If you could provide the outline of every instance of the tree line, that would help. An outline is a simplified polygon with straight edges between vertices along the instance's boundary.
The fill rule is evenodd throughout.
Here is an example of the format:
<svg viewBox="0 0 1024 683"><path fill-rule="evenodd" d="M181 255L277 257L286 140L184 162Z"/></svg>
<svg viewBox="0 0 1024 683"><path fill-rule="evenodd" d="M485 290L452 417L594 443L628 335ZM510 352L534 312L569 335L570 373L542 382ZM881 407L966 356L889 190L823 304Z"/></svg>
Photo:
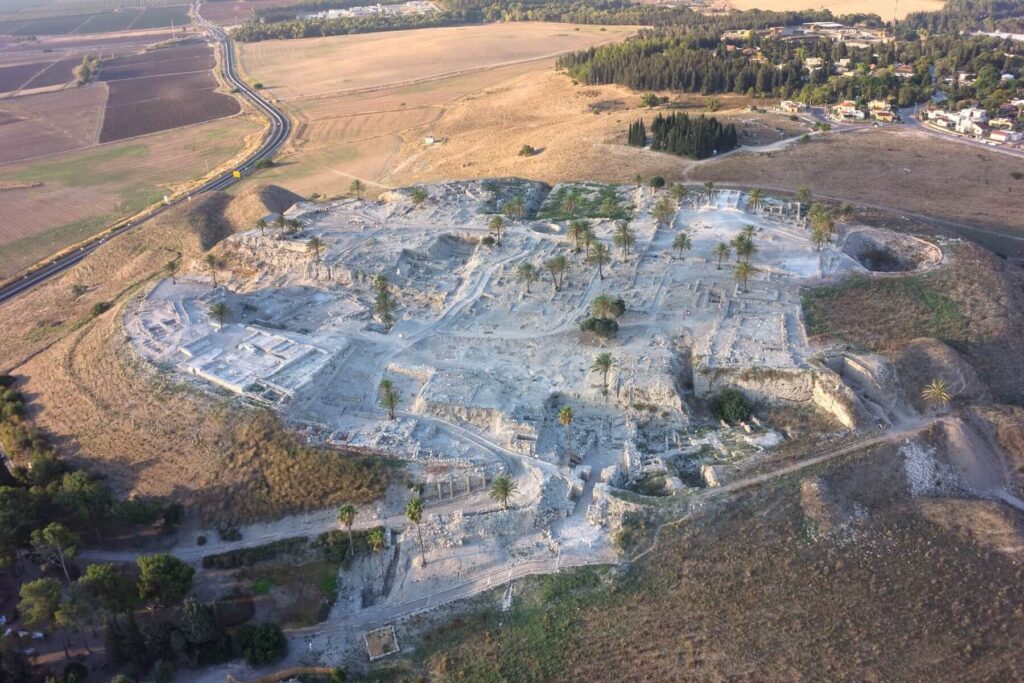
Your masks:
<svg viewBox="0 0 1024 683"><path fill-rule="evenodd" d="M723 125L716 117L699 116L692 118L684 113L673 113L666 116L660 114L656 115L651 125L651 150L663 151L696 159L701 159L733 149L738 145L736 126L731 123ZM627 142L634 146L645 146L647 142L647 134L645 125L642 119L630 125Z"/></svg>

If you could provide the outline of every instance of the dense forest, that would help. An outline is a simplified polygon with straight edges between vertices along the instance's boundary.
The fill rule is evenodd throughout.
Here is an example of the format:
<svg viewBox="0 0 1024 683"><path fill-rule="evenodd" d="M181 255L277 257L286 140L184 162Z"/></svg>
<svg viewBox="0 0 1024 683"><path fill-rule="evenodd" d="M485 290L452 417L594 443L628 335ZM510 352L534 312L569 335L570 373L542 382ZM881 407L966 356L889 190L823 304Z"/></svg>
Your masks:
<svg viewBox="0 0 1024 683"><path fill-rule="evenodd" d="M935 12L918 12L909 14L897 27L901 34L906 37L913 32L921 29L934 33L954 33L964 31L993 31L1019 33L1024 33L1024 0L948 0L942 10Z"/></svg>
<svg viewBox="0 0 1024 683"><path fill-rule="evenodd" d="M826 21L836 19L829 11L771 12L756 10L709 16L698 13L687 7L674 7L632 3L627 0L451 0L442 3L442 12L417 15L360 17L329 19L300 19L299 14L332 8L349 7L368 3L361 0L308 0L301 5L266 10L259 14L259 21L248 23L233 30L232 35L239 42L338 35L498 21L542 21L595 24L701 28L710 33L719 33L723 30L791 24L809 21ZM852 15L841 19L848 21L864 21L880 23L875 15Z"/></svg>
<svg viewBox="0 0 1024 683"><path fill-rule="evenodd" d="M659 114L653 120L650 130L651 135L650 144L652 150L667 152L696 159L702 159L734 149L738 145L735 124L723 124L713 117L700 116L693 118L684 113L673 113L666 116ZM642 119L630 125L627 137L628 144L640 147L647 145L647 134L645 125Z"/></svg>
<svg viewBox="0 0 1024 683"><path fill-rule="evenodd" d="M718 34L673 27L649 30L626 42L567 54L558 59L558 64L576 80L589 84L617 83L638 90L672 90L707 94L730 93L796 98L814 105L846 99L890 99L902 107L925 101L933 94L932 76L951 78L963 71L980 74L974 91L956 94L986 99L1002 84L1000 73L1020 74L1023 63L1020 55L1023 45L995 38L947 36L930 36L863 48L851 48L844 43L824 39L808 43L775 40L756 36L735 46L718 40ZM893 66L910 64L914 74L896 75ZM847 64L848 74L833 75L840 60ZM811 59L821 60L821 66L810 70L805 65ZM759 59L750 59L752 50Z"/></svg>

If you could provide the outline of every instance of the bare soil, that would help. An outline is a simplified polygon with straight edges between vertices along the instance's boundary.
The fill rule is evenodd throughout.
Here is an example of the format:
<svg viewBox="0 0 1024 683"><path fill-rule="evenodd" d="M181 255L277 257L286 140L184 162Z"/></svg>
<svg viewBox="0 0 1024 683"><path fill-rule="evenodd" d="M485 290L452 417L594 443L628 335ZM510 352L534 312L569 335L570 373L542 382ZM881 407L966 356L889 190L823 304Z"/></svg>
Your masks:
<svg viewBox="0 0 1024 683"><path fill-rule="evenodd" d="M795 11L811 9L829 9L835 15L871 13L879 15L885 20L901 19L913 12L934 12L943 8L943 0L904 0L898 4L880 0L829 0L828 2L814 3L807 0L728 0L727 5L738 10L757 9L771 11Z"/></svg>

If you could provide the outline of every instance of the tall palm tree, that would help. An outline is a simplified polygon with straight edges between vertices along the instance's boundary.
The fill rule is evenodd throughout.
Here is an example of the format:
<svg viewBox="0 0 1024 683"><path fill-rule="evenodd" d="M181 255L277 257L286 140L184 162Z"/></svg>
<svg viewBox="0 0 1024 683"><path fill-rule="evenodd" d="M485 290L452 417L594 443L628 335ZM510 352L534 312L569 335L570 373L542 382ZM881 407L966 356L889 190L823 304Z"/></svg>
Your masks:
<svg viewBox="0 0 1024 683"><path fill-rule="evenodd" d="M743 227L740 233L745 239L752 241L757 232L757 227L753 225L748 224Z"/></svg>
<svg viewBox="0 0 1024 683"><path fill-rule="evenodd" d="M390 379L385 378L380 381L378 387L380 404L387 409L390 421L395 419L395 411L399 398L398 392L393 383Z"/></svg>
<svg viewBox="0 0 1024 683"><path fill-rule="evenodd" d="M596 241L590 249L590 253L587 257L587 261L597 265L600 279L604 280L603 271L603 266L611 264L611 257L609 248L603 242Z"/></svg>
<svg viewBox="0 0 1024 683"><path fill-rule="evenodd" d="M925 386L921 393L922 398L934 408L942 408L948 405L952 400L952 395L947 383L942 378L935 378L932 382Z"/></svg>
<svg viewBox="0 0 1024 683"><path fill-rule="evenodd" d="M608 395L608 376L612 368L616 365L616 361L610 352L603 352L596 356L591 367L591 372L600 373L602 377L603 394Z"/></svg>
<svg viewBox="0 0 1024 683"><path fill-rule="evenodd" d="M419 538L419 542L421 550L421 559L423 564L426 565L425 554L425 549L423 541L422 532L420 524L422 520L423 510L423 504L420 498L416 497L409 500L406 507L405 512L407 519L416 525Z"/></svg>
<svg viewBox="0 0 1024 683"><path fill-rule="evenodd" d="M383 529L379 527L369 531L366 539L371 551L379 557L382 580L382 593L386 581L384 569L383 556L382 554L385 546L385 537Z"/></svg>
<svg viewBox="0 0 1024 683"><path fill-rule="evenodd" d="M806 187L802 187L798 189L796 196L798 203L797 210L798 208L798 213L797 217L798 219L802 218L802 209L803 205L810 205L812 201L812 194L810 189Z"/></svg>
<svg viewBox="0 0 1024 683"><path fill-rule="evenodd" d="M172 279L172 284L176 284L176 274L179 268L179 264L176 259L168 262L165 266L165 270Z"/></svg>
<svg viewBox="0 0 1024 683"><path fill-rule="evenodd" d="M316 269L316 277L318 280L319 274L319 267L321 260L322 251L326 246L326 242L319 237L315 236L309 239L306 244L308 250L313 252Z"/></svg>
<svg viewBox="0 0 1024 683"><path fill-rule="evenodd" d="M731 248L728 243L720 242L714 247L714 254L718 257L717 269L721 270L723 260L728 258L731 252Z"/></svg>
<svg viewBox="0 0 1024 683"><path fill-rule="evenodd" d="M351 557L354 551L354 545L352 532L352 528L357 513L354 505L349 504L345 504L339 507L337 514L337 521L346 528L348 535L349 543L347 551L348 556Z"/></svg>
<svg viewBox="0 0 1024 683"><path fill-rule="evenodd" d="M652 216L656 219L658 228L670 224L671 219L674 215L676 210L669 197L663 195L652 209Z"/></svg>
<svg viewBox="0 0 1024 683"><path fill-rule="evenodd" d="M276 224L279 229L283 229L288 222L283 213L279 213L274 220Z"/></svg>
<svg viewBox="0 0 1024 683"><path fill-rule="evenodd" d="M849 203L843 203L839 208L839 214L840 218L844 221L849 220L853 215L854 211L854 207Z"/></svg>
<svg viewBox="0 0 1024 683"><path fill-rule="evenodd" d="M261 217L257 222L257 226L260 230L261 236L265 236L265 231L267 224L266 219Z"/></svg>
<svg viewBox="0 0 1024 683"><path fill-rule="evenodd" d="M526 283L526 293L530 293L530 284L537 279L539 274L537 269L531 262L522 262L517 266L516 273L517 280Z"/></svg>
<svg viewBox="0 0 1024 683"><path fill-rule="evenodd" d="M764 204L764 194L762 190L757 188L751 190L748 196L748 207L756 213L760 211Z"/></svg>
<svg viewBox="0 0 1024 683"><path fill-rule="evenodd" d="M689 194L689 190L681 183L674 183L670 188L669 193L677 203L681 203Z"/></svg>
<svg viewBox="0 0 1024 683"><path fill-rule="evenodd" d="M508 475L500 475L493 480L489 493L490 498L495 501L501 503L503 509L508 509L508 504L510 499L514 498L518 490L517 484Z"/></svg>
<svg viewBox="0 0 1024 683"><path fill-rule="evenodd" d="M813 226L812 229L810 239L811 243L815 246L816 250L820 252L825 245L829 242L829 237L825 230L820 226Z"/></svg>
<svg viewBox="0 0 1024 683"><path fill-rule="evenodd" d="M217 268L217 261L216 257L212 254L207 254L204 259L204 261L209 268L211 272L212 280L212 285L215 289L218 285L216 272Z"/></svg>
<svg viewBox="0 0 1024 683"><path fill-rule="evenodd" d="M743 293L747 291L747 283L750 276L758 270L748 262L744 261L735 264L733 271L733 276L735 280L741 284Z"/></svg>
<svg viewBox="0 0 1024 683"><path fill-rule="evenodd" d="M692 242L690 237L685 233L681 232L675 236L671 247L676 250L681 258L683 251L692 249Z"/></svg>
<svg viewBox="0 0 1024 683"><path fill-rule="evenodd" d="M586 221L581 219L577 219L569 222L567 232L567 236L575 242L575 250L577 253L581 250L581 246L584 236L590 228L590 224Z"/></svg>
<svg viewBox="0 0 1024 683"><path fill-rule="evenodd" d="M564 195L561 201L560 207L559 207L564 216L570 218L574 217L577 209L579 208L582 201L582 194L577 190L571 190Z"/></svg>
<svg viewBox="0 0 1024 683"><path fill-rule="evenodd" d="M384 289L378 291L375 298L374 309L377 316L380 321L389 332L395 321L394 314L393 314L396 303L388 290Z"/></svg>
<svg viewBox="0 0 1024 683"><path fill-rule="evenodd" d="M616 221L616 227L613 236L613 244L623 252L623 259L627 261L630 250L636 243L636 235L627 221Z"/></svg>
<svg viewBox="0 0 1024 683"><path fill-rule="evenodd" d="M606 196L602 201L599 207L599 211L601 216L607 217L611 218L617 214L619 210L618 202L615 196Z"/></svg>
<svg viewBox="0 0 1024 683"><path fill-rule="evenodd" d="M710 205L714 197L717 196L718 191L716 190L714 182L709 180L704 182L704 193L707 199L707 204Z"/></svg>
<svg viewBox="0 0 1024 683"><path fill-rule="evenodd" d="M352 180L350 184L350 191L358 198L356 199L361 199L362 195L365 190L365 184L359 179L357 178Z"/></svg>
<svg viewBox="0 0 1024 683"><path fill-rule="evenodd" d="M522 218L525 213L525 202L522 196L518 196L504 203L502 209L505 216L509 218Z"/></svg>
<svg viewBox="0 0 1024 683"><path fill-rule="evenodd" d="M428 193L424 188L416 187L410 193L410 199L415 207L420 207L428 198Z"/></svg>
<svg viewBox="0 0 1024 683"><path fill-rule="evenodd" d="M224 323L227 318L230 314L230 309L226 303L222 302L219 302L212 305L209 311L210 316L218 322L219 328L221 331L223 329Z"/></svg>
<svg viewBox="0 0 1024 683"><path fill-rule="evenodd" d="M495 215L490 219L488 227L489 232L494 234L496 240L500 245L502 232L505 226L504 219L499 215Z"/></svg>
<svg viewBox="0 0 1024 683"><path fill-rule="evenodd" d="M738 259L742 258L749 263L754 254L759 250L750 238L744 238L736 240L735 249Z"/></svg>
<svg viewBox="0 0 1024 683"><path fill-rule="evenodd" d="M595 317L608 319L615 317L617 310L614 301L610 295L606 293L602 293L594 297L590 304L591 314Z"/></svg>
<svg viewBox="0 0 1024 683"><path fill-rule="evenodd" d="M551 273L555 291L559 291L561 287L564 275L568 268L568 261L564 255L559 255L546 260L544 263L545 268Z"/></svg>
<svg viewBox="0 0 1024 683"><path fill-rule="evenodd" d="M564 406L559 410L558 419L560 425L566 428L567 442L567 459L570 464L572 463L572 437L571 426L574 419L574 412L570 406Z"/></svg>
<svg viewBox="0 0 1024 683"><path fill-rule="evenodd" d="M592 227L588 223L584 232L581 237L581 241L585 248L585 260L589 258L591 248L597 239Z"/></svg>
<svg viewBox="0 0 1024 683"><path fill-rule="evenodd" d="M372 288L378 292L389 292L389 282L387 276L383 273L378 273L373 279L371 283Z"/></svg>

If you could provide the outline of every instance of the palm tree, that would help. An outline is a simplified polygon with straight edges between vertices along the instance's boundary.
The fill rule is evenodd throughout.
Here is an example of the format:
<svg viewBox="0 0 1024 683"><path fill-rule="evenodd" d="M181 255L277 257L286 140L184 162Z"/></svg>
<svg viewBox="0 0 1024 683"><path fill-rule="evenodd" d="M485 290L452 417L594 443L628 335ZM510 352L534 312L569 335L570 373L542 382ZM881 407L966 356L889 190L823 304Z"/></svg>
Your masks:
<svg viewBox="0 0 1024 683"><path fill-rule="evenodd" d="M395 321L393 313L396 303L388 290L378 290L375 300L374 308L378 318L388 331L390 330Z"/></svg>
<svg viewBox="0 0 1024 683"><path fill-rule="evenodd" d="M428 193L424 188L416 187L410 192L410 199L414 205L414 206L419 207L428 199Z"/></svg>
<svg viewBox="0 0 1024 683"><path fill-rule="evenodd" d="M530 284L537 279L539 274L536 267L531 262L522 262L517 266L516 273L516 279L526 283L526 293L530 294Z"/></svg>
<svg viewBox="0 0 1024 683"><path fill-rule="evenodd" d="M395 420L395 409L399 399L399 394L392 381L384 377L380 382L378 386L380 404L387 409L389 420Z"/></svg>
<svg viewBox="0 0 1024 683"><path fill-rule="evenodd" d="M615 302L609 294L602 293L594 297L590 304L591 314L595 317L608 319L614 317L617 312Z"/></svg>
<svg viewBox="0 0 1024 683"><path fill-rule="evenodd" d="M266 219L261 217L257 222L257 226L260 230L261 236L265 236L265 231L267 224Z"/></svg>
<svg viewBox="0 0 1024 683"><path fill-rule="evenodd" d="M728 258L731 252L731 248L728 243L720 242L714 247L714 252L718 259L717 269L721 270L723 260Z"/></svg>
<svg viewBox="0 0 1024 683"><path fill-rule="evenodd" d="M589 258L591 246L595 243L596 239L593 229L588 223L581 239L581 241L585 248L585 259Z"/></svg>
<svg viewBox="0 0 1024 683"><path fill-rule="evenodd" d="M405 512L407 519L416 525L421 549L421 559L423 564L426 565L425 556L425 551L420 524L422 520L423 510L423 504L421 499L417 497L409 500L407 504Z"/></svg>
<svg viewBox="0 0 1024 683"><path fill-rule="evenodd" d="M378 292L389 292L389 282L387 276L383 273L378 273L373 279L371 283L372 288Z"/></svg>
<svg viewBox="0 0 1024 683"><path fill-rule="evenodd" d="M525 200L520 196L505 202L502 208L506 217L511 218L522 218L525 213Z"/></svg>
<svg viewBox="0 0 1024 683"><path fill-rule="evenodd" d="M574 417L574 412L570 406L564 406L559 410L558 417L559 424L566 428L567 442L567 459L570 464L572 463L572 438L571 427Z"/></svg>
<svg viewBox="0 0 1024 683"><path fill-rule="evenodd" d="M365 186L363 182L357 178L352 180L350 184L350 191L358 198L356 199L361 199L362 195L365 190Z"/></svg>
<svg viewBox="0 0 1024 683"><path fill-rule="evenodd" d="M356 507L350 504L344 504L338 509L337 516L337 521L346 528L348 535L349 542L348 551L348 555L350 558L354 551L354 546L352 532L352 528L356 515Z"/></svg>
<svg viewBox="0 0 1024 683"><path fill-rule="evenodd" d="M622 220L616 222L615 232L613 234L613 244L622 251L624 260L628 259L630 249L635 245L636 241L635 231L631 229L627 221Z"/></svg>
<svg viewBox="0 0 1024 683"><path fill-rule="evenodd" d="M279 213L275 219L275 223L279 229L283 229L288 222L283 213Z"/></svg>
<svg viewBox="0 0 1024 683"><path fill-rule="evenodd" d="M582 197L580 192L576 190L572 190L564 195L561 201L560 207L559 207L564 216L571 218L575 215L576 209L578 209L582 201Z"/></svg>
<svg viewBox="0 0 1024 683"><path fill-rule="evenodd" d="M658 228L668 224L674 215L676 210L669 197L663 195L652 209L652 216L656 219Z"/></svg>
<svg viewBox="0 0 1024 683"><path fill-rule="evenodd" d="M712 200L717 194L718 192L715 188L714 182L709 180L704 182L704 193L707 199L707 204L710 205Z"/></svg>
<svg viewBox="0 0 1024 683"><path fill-rule="evenodd" d="M172 284L176 284L176 274L179 268L178 260L173 260L168 262L165 266L165 270L172 279Z"/></svg>
<svg viewBox="0 0 1024 683"><path fill-rule="evenodd" d="M603 199L599 209L600 215L607 217L613 217L619 210L618 200L614 196L607 196Z"/></svg>
<svg viewBox="0 0 1024 683"><path fill-rule="evenodd" d="M500 245L502 232L505 226L503 218L499 215L495 215L490 219L488 227L489 232L494 234L496 240Z"/></svg>
<svg viewBox="0 0 1024 683"><path fill-rule="evenodd" d="M853 215L854 211L854 207L849 203L843 203L839 208L839 214L840 218L844 221L849 220Z"/></svg>
<svg viewBox="0 0 1024 683"><path fill-rule="evenodd" d="M608 376L611 370L616 364L616 362L611 353L603 352L596 356L591 367L592 372L600 373L602 377L603 394L608 395Z"/></svg>
<svg viewBox="0 0 1024 683"><path fill-rule="evenodd" d="M587 257L588 262L596 264L598 268L598 273L601 280L604 280L603 271L603 266L611 264L611 257L609 248L603 243L598 241L593 244Z"/></svg>
<svg viewBox="0 0 1024 683"><path fill-rule="evenodd" d="M757 212L764 206L764 192L760 189L756 188L751 190L748 196L748 207L755 212Z"/></svg>
<svg viewBox="0 0 1024 683"><path fill-rule="evenodd" d="M752 257L758 250L755 244L751 239L743 237L744 238L736 240L735 249L738 259L743 258L748 264Z"/></svg>
<svg viewBox="0 0 1024 683"><path fill-rule="evenodd" d="M810 239L816 250L820 252L824 246L829 242L829 237L825 230L820 226L813 226Z"/></svg>
<svg viewBox="0 0 1024 683"><path fill-rule="evenodd" d="M230 314L230 309L226 303L222 302L215 303L217 304L212 305L209 311L210 316L218 322L220 331L222 330L225 321Z"/></svg>
<svg viewBox="0 0 1024 683"><path fill-rule="evenodd" d="M570 221L567 232L568 237L574 241L575 245L575 250L578 254L581 248L582 241L590 226L588 221L578 219Z"/></svg>
<svg viewBox="0 0 1024 683"><path fill-rule="evenodd" d="M218 286L216 273L217 265L217 261L216 257L212 254L207 254L204 259L205 263L209 268L211 272L212 280L212 285L214 289Z"/></svg>
<svg viewBox="0 0 1024 683"><path fill-rule="evenodd" d="M318 280L319 274L319 266L321 259L321 252L326 247L326 243L321 238L314 236L309 239L306 244L308 250L313 252L316 268L316 277Z"/></svg>
<svg viewBox="0 0 1024 683"><path fill-rule="evenodd" d="M380 562L382 581L382 593L386 581L384 569L383 557L382 553L384 549L385 541L385 537L383 529L379 527L369 531L366 539L369 546L374 554L378 555Z"/></svg>
<svg viewBox="0 0 1024 683"><path fill-rule="evenodd" d="M692 249L692 242L690 237L685 233L681 232L675 236L671 247L676 250L681 258L683 251Z"/></svg>
<svg viewBox="0 0 1024 683"><path fill-rule="evenodd" d="M921 397L934 408L942 408L948 405L952 400L952 395L946 382L940 378L935 378L932 382L925 386L921 393Z"/></svg>
<svg viewBox="0 0 1024 683"><path fill-rule="evenodd" d="M745 239L749 240L753 239L757 232L757 228L753 225L748 224L743 227L740 233Z"/></svg>
<svg viewBox="0 0 1024 683"><path fill-rule="evenodd" d="M680 183L674 183L669 190L670 195L675 199L677 203L681 203L688 195L689 191L686 186Z"/></svg>
<svg viewBox="0 0 1024 683"><path fill-rule="evenodd" d="M552 274L553 284L555 291L560 291L562 280L559 275L563 276L568 267L566 256L560 255L550 258L544 262L544 266Z"/></svg>
<svg viewBox="0 0 1024 683"><path fill-rule="evenodd" d="M493 480L489 493L491 499L502 504L503 509L508 509L508 502L515 496L518 491L518 486L508 475L500 475Z"/></svg>
<svg viewBox="0 0 1024 683"><path fill-rule="evenodd" d="M798 203L798 213L797 217L799 220L802 216L802 206L805 204L810 206L812 199L812 194L809 188L805 187L802 187L798 189L796 196Z"/></svg>
<svg viewBox="0 0 1024 683"><path fill-rule="evenodd" d="M747 283L749 276L756 272L758 270L748 262L745 261L736 263L733 270L733 277L737 282L741 283L743 292L747 292Z"/></svg>

